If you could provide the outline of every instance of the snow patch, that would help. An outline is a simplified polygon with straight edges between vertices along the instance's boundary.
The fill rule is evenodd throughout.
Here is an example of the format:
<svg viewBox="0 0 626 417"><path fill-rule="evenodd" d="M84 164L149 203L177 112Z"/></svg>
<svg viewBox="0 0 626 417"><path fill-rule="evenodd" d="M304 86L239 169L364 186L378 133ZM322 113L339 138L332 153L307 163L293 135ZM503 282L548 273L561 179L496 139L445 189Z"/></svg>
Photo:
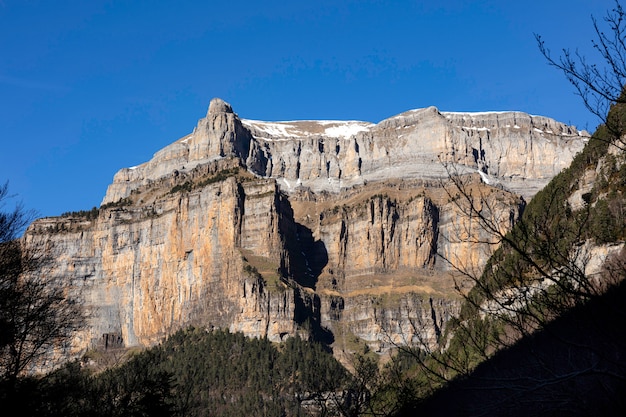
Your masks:
<svg viewBox="0 0 626 417"><path fill-rule="evenodd" d="M254 138L264 140L281 140L297 138L304 138L312 136L323 136L333 138L349 138L360 132L368 131L374 125L368 122L354 121L331 121L327 120L311 121L302 120L300 121L291 121L269 122L254 120L242 119L243 124L257 133Z"/></svg>
<svg viewBox="0 0 626 417"><path fill-rule="evenodd" d="M477 170L477 171L481 177L482 180L484 184L490 185L491 183L491 182L487 175L483 172L479 170Z"/></svg>
<svg viewBox="0 0 626 417"><path fill-rule="evenodd" d="M368 131L369 127L358 124L345 124L343 125L335 126L328 128L326 128L324 132L326 136L337 138L349 138L358 133Z"/></svg>
<svg viewBox="0 0 626 417"><path fill-rule="evenodd" d="M476 127L462 126L462 129L472 130L479 131L490 131L490 129L486 127Z"/></svg>
<svg viewBox="0 0 626 417"><path fill-rule="evenodd" d="M468 116L472 117L481 116L485 116L495 114L520 113L519 112L511 111L486 111L482 112L442 112L440 113L448 118L450 118L454 115L459 116Z"/></svg>
<svg viewBox="0 0 626 417"><path fill-rule="evenodd" d="M243 124L251 126L264 133L270 136L286 137L287 136L306 136L306 132L303 132L299 130L292 125L287 123L277 122L268 122L254 121L242 120Z"/></svg>

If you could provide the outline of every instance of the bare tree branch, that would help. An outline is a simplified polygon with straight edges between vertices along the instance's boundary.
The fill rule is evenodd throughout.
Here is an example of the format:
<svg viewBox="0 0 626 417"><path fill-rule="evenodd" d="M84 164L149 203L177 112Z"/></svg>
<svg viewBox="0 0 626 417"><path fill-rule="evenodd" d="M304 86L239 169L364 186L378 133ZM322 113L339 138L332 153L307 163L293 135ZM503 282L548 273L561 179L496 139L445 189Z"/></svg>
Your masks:
<svg viewBox="0 0 626 417"><path fill-rule="evenodd" d="M599 22L596 18L592 16L592 23L596 38L591 40L593 48L598 54L598 60L590 60L577 50L573 52L568 49L563 49L558 57L554 57L541 36L534 34L540 51L550 65L563 72L566 78L570 82L588 110L597 117L613 133L615 138L620 139L624 126L608 117L611 109L615 104L626 102L626 98L623 94L626 81L626 24L625 13L620 3L616 0L614 8ZM625 143L620 141L613 145L624 147ZM605 25L607 30L602 30Z"/></svg>

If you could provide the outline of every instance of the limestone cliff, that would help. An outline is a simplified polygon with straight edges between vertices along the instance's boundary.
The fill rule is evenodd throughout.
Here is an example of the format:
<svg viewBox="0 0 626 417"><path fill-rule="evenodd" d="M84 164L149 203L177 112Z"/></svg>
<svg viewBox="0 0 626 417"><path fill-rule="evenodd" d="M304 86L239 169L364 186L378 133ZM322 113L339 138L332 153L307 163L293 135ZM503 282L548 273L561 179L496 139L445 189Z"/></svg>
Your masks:
<svg viewBox="0 0 626 417"><path fill-rule="evenodd" d="M182 326L199 322L246 332L251 335L275 337L295 331L294 310L296 292L279 282L265 282L250 265L244 253L254 253L256 261L272 266L272 273L279 275L282 241L279 231L280 213L277 209L279 202L274 181L260 180L238 181L232 176L187 192L172 192L165 188L163 195L146 205L127 205L102 209L96 219L88 221L79 218L42 219L30 227L29 234L49 233L56 259L54 273L81 277L84 282L84 297L93 310L90 337L92 343L97 342L103 334L119 334L127 345L149 345ZM267 285L272 285L276 291L268 291Z"/></svg>
<svg viewBox="0 0 626 417"><path fill-rule="evenodd" d="M557 173L567 165L588 139L587 133L547 118L518 112L486 113L441 113L434 107L409 111L374 124L356 121L314 121L268 122L240 119L228 104L219 99L213 99L205 118L201 119L193 132L156 153L151 161L135 167L122 169L116 175L103 200L103 204L115 202L128 196L133 189L169 175L174 171L189 170L207 161L227 157L239 157L249 170L259 176L275 178L284 191L289 192L298 186L306 186L315 191L339 191L348 187L391 178L419 179L437 179L447 176L443 162L459 164L470 170L482 172L495 183L499 183L529 199Z"/></svg>
<svg viewBox="0 0 626 417"><path fill-rule="evenodd" d="M326 342L345 349L345 340L355 337L382 351L392 343L420 339L435 345L443 325L459 309L459 298L446 260L461 261L470 268L481 269L494 247L467 242L485 240L482 232L466 218L446 185L446 162L468 177L469 184L504 228L510 227L525 206L522 198L509 190L519 190L527 199L561 169L585 143L585 134L550 119L518 113L460 114L442 113L433 107L404 113L378 123L323 121L268 122L240 119L228 104L215 98L193 132L156 153L151 161L118 171L95 218L83 214L38 220L28 229L27 236L45 236L50 242L56 260L52 273L82 279L81 295L92 312L90 326L78 343L83 347L96 346L113 336L126 346L147 346L187 324L224 327L277 341L296 332L309 330Z"/></svg>

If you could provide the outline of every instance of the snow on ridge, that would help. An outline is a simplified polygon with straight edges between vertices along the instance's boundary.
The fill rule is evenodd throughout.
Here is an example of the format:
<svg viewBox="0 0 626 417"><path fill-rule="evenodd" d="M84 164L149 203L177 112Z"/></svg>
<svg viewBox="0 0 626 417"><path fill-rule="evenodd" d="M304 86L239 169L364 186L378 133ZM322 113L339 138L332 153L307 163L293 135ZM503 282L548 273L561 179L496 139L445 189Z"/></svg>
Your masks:
<svg viewBox="0 0 626 417"><path fill-rule="evenodd" d="M336 138L348 138L357 133L369 130L374 124L368 122L356 121L305 120L270 122L246 119L242 119L243 124L254 129L258 132L268 136L259 139L268 140L286 138L293 138L306 137L318 135Z"/></svg>
<svg viewBox="0 0 626 417"><path fill-rule="evenodd" d="M314 123L322 125L334 124L339 125L339 124L343 125L348 124L372 125L374 125L372 123L363 121L353 120L302 120L298 122L305 122ZM296 121L292 121L293 124Z"/></svg>
<svg viewBox="0 0 626 417"><path fill-rule="evenodd" d="M354 135L360 132L364 132L369 130L369 126L364 126L360 124L345 124L341 125L325 128L325 135L330 137L337 138L349 138Z"/></svg>
<svg viewBox="0 0 626 417"><path fill-rule="evenodd" d="M303 132L299 130L294 126L286 122L266 122L262 121L248 120L245 119L241 121L245 125L251 126L260 131L270 136L286 137L287 136L306 136L306 132Z"/></svg>
<svg viewBox="0 0 626 417"><path fill-rule="evenodd" d="M482 116L496 114L506 114L513 113L526 114L526 113L519 111L515 111L509 110L511 111L491 111L469 112L454 112L448 111L442 112L440 113L448 118L452 116L465 115L473 117L478 116Z"/></svg>
<svg viewBox="0 0 626 417"><path fill-rule="evenodd" d="M411 109L384 119L382 122L395 119L404 118L405 118L416 113L425 112L429 110L430 109L436 109L436 107L432 106L431 107L427 107L421 108ZM438 108L437 111L439 111Z"/></svg>

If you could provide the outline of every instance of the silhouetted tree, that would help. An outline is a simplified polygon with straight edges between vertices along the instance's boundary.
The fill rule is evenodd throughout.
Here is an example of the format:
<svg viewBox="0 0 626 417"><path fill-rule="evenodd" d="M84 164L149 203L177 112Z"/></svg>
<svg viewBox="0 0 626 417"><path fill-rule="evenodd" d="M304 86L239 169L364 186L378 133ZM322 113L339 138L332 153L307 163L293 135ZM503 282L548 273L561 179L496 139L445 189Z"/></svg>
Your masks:
<svg viewBox="0 0 626 417"><path fill-rule="evenodd" d="M535 34L539 49L550 65L562 71L567 79L574 87L587 109L601 120L611 131L615 130L622 131L624 126L617 125L615 120L611 120L609 111L613 105L626 102L626 97L623 96L623 89L626 82L626 16L620 2L616 0L614 8L608 12L601 22L592 16L592 23L595 33L595 39L590 40L598 56L590 58L580 53L578 49L573 52L565 47L558 57L554 57L540 34ZM626 143L619 140L618 144L623 147Z"/></svg>
<svg viewBox="0 0 626 417"><path fill-rule="evenodd" d="M48 361L57 357L66 347L74 333L84 324L84 315L82 306L72 291L71 283L60 277L53 277L46 272L50 261L48 254L48 247L34 235L27 243L20 237L25 228L34 218L34 213L24 209L20 203L16 203L12 209L5 209L13 197L9 192L8 183L0 187L0 382L2 382L2 394L10 397L19 377L34 370L44 369L52 364Z"/></svg>

